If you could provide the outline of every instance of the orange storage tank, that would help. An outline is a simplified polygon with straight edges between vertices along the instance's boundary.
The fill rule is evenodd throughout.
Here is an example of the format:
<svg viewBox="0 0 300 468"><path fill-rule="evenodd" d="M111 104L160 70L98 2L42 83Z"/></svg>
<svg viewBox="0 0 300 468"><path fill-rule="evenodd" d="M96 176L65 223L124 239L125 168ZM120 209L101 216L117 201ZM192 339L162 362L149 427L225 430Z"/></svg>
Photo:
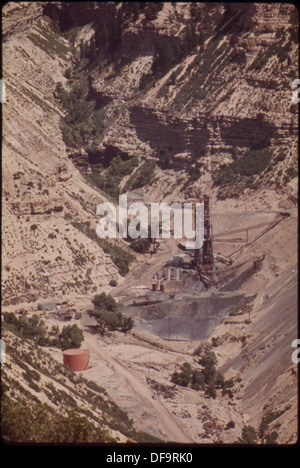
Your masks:
<svg viewBox="0 0 300 468"><path fill-rule="evenodd" d="M80 349L69 349L64 351L63 352L63 362L65 366L74 371L80 371L85 370L89 368L89 352L88 350Z"/></svg>

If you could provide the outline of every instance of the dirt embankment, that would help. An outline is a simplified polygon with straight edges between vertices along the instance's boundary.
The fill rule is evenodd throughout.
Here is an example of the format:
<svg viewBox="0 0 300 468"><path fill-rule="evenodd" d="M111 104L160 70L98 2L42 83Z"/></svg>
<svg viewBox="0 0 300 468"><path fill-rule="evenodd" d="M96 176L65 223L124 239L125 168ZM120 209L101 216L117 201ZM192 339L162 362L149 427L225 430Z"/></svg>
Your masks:
<svg viewBox="0 0 300 468"><path fill-rule="evenodd" d="M91 335L86 335L85 344L92 353L92 368L86 373L89 378L108 388L111 397L122 407L128 412L129 416L133 418L138 429L148 432L155 436L166 440L185 443L189 443L193 442L193 438L185 432L179 423L163 404L159 399L153 399L153 393L142 377L136 373L130 370L131 364L126 360L130 357L127 355L124 361L119 355L121 344L114 350L111 345L106 345L95 336ZM142 348L138 351L142 354L146 350ZM128 350L128 346L124 345L124 350ZM136 352L139 350L136 346ZM158 355L162 353L159 350Z"/></svg>
<svg viewBox="0 0 300 468"><path fill-rule="evenodd" d="M241 408L245 417L254 427L258 427L263 415L276 411L283 411L283 415L275 421L279 426L278 432L282 443L295 442L297 433L297 367L292 361L292 343L297 337L297 270L295 266L288 269L268 286L261 297L259 306L252 316L252 322L248 329L249 341L246 347L238 354L221 367L221 371L226 375L235 375L239 372L242 376L243 382L238 396L241 400ZM223 330L219 329L220 333L226 333L226 326L223 325Z"/></svg>

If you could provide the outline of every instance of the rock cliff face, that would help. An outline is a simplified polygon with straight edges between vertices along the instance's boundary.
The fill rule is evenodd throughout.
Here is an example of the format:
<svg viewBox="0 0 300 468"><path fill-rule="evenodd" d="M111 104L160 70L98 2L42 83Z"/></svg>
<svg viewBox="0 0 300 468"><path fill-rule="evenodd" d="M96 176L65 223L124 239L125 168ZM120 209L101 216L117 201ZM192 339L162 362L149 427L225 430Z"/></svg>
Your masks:
<svg viewBox="0 0 300 468"><path fill-rule="evenodd" d="M4 41L6 41L11 35L23 37L21 36L28 31L34 21L35 21L43 15L43 9L42 2L37 2L29 7L28 4L20 3L11 2L4 7L3 12L2 32Z"/></svg>
<svg viewBox="0 0 300 468"><path fill-rule="evenodd" d="M238 4L221 5L195 4L166 4L149 19L145 10L123 11L125 7L109 4L102 10L95 7L94 16L107 20L111 28L120 34L119 66L116 72L113 64L102 67L102 71L90 69L90 91L98 106L104 109L108 123L104 135L98 143L100 160L106 147L110 147L129 156L151 156L163 161L163 168L188 170L192 161L202 167L201 174L210 178L210 190L213 186L212 170L218 170L219 166L231 160L233 152L240 154L250 149L272 148L271 177L267 170L259 182L265 181L273 185L284 185L285 169L296 165L298 121L296 107L291 100L292 82L297 73L297 12L292 5ZM76 24L75 13L71 10L68 28ZM277 155L284 152L285 164L278 164ZM51 12L53 18L66 13L57 7L56 12ZM201 187L201 179L194 184Z"/></svg>
<svg viewBox="0 0 300 468"><path fill-rule="evenodd" d="M9 2L3 9L3 76L6 86L6 101L3 105L2 301L5 307L15 310L23 303L29 308L43 298L74 302L81 297L86 305L96 293L112 292L112 284L120 283L138 260L148 282L155 271L156 263L145 270L145 256L132 251L126 241L101 241L96 235L96 207L103 201L117 201L119 194L125 192L134 200L165 201L188 200L191 194L208 194L212 200L214 229L221 234L235 227L246 226L257 216L261 225L274 211L289 211L291 216L257 243L241 250L241 262L260 256L266 258L263 268L245 283L246 293L257 294L251 323L241 315L221 325L215 338L218 357L228 378L241 375L242 380L234 410L222 400L227 415L237 412L241 421L259 426L263 416L277 415L272 430L281 424L280 441L291 443L296 439L296 373L290 360L290 341L296 337L295 317L296 313L296 231L298 128L298 106L291 100L298 71L298 12L292 4L243 3L127 2ZM174 252L168 245L157 263L167 260ZM169 366L160 361L157 374L163 369L168 380ZM143 373L149 373L148 349ZM136 360L136 371L140 378L141 361ZM224 427L225 440L234 440ZM135 286L137 276L132 275L130 286ZM224 256L231 250L223 242ZM203 442L202 434L195 434L195 440ZM197 418L190 424L196 432ZM212 411L220 411L216 400ZM128 385L127 370L123 375ZM266 375L271 381L265 385Z"/></svg>
<svg viewBox="0 0 300 468"><path fill-rule="evenodd" d="M118 267L97 243L82 232L82 225L89 222L94 233L97 220L95 214L96 207L103 199L98 192L89 187L67 156L60 129L60 120L62 113L53 95L57 81L65 82L64 72L72 59L72 49L68 41L53 31L49 25L49 19L43 16L43 4L7 4L3 12L4 39L3 50L7 101L3 106L3 207L2 240L3 290L2 297L4 305L35 301L42 297L60 297L70 294L94 292L106 284L113 278L120 279Z"/></svg>
<svg viewBox="0 0 300 468"><path fill-rule="evenodd" d="M12 221L15 241L10 236L4 240L4 251L11 266L6 281L12 281L14 270L12 259L22 251L34 253L24 240L26 231L34 236L36 248L47 250L47 240L40 238L40 230L32 227L42 221L61 225L75 233L73 225L65 222L68 217L74 222L90 222L95 225L93 214L102 196L85 183L91 172L102 172L119 153L123 160L137 156L141 165L146 157L155 160L159 170L166 171L167 184L174 184L179 170L183 197L187 188L195 187L204 192L218 193L219 168L227 164L229 172L241 155L246 161L249 151L272 151L259 171L244 170L243 182L234 194L267 184L280 190L290 190L287 184L296 174L298 121L296 106L291 100L291 84L297 71L297 12L292 5L242 4L151 4L83 3L38 2L34 4L8 4L3 11L4 63L7 97L4 107L4 144L5 156L3 165L5 206L4 231L9 232ZM66 106L56 92L58 82L66 95L82 82L82 95L74 93ZM221 182L221 198L232 195L232 189ZM98 278L118 274L112 263L109 273L94 274ZM90 105L98 116L91 128L90 111ZM156 185L156 199L162 199L164 192ZM153 194L153 177L145 188ZM19 291L26 275L20 271ZM124 181L118 180L123 188L130 177L127 172ZM47 286L44 293L53 294L56 290ZM74 120L74 111L80 115L78 125ZM57 233L64 245L66 235ZM89 255L98 257L98 247ZM14 253L8 245L13 242ZM87 207L91 199L95 205ZM87 261L87 269L93 268Z"/></svg>

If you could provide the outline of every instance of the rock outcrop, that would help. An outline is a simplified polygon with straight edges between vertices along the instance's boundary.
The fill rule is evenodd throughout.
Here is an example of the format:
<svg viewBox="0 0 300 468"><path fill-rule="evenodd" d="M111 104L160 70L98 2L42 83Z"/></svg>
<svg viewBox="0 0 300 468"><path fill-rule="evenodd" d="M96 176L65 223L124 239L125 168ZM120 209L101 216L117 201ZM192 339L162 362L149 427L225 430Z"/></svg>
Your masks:
<svg viewBox="0 0 300 468"><path fill-rule="evenodd" d="M251 423L258 429L263 417L276 416L272 429L278 429L280 443L295 442L296 372L290 360L290 341L296 337L296 217L297 196L298 106L291 100L298 71L298 12L292 4L242 3L134 2L9 2L3 9L3 76L6 86L6 101L3 105L2 304L12 310L26 305L28 310L45 298L73 305L83 296L85 309L95 294L112 291L112 287L121 282L135 260L140 260L140 267L123 286L140 292L147 288L158 264L166 262L178 245L165 246L152 263L142 253L132 257L133 251L125 240L100 240L96 234L96 207L104 201L116 202L120 193L126 192L131 200L164 201L185 200L207 193L213 202L214 227L220 236L237 225L252 226L248 218L260 217L259 225L276 212L289 213L285 221L254 245L248 244L239 249L240 266L259 258L265 258L262 269L251 267L252 274L242 279L243 293L257 294L251 320L240 312L226 323L220 324L215 340L218 357L227 378L235 377L233 403L217 389L223 405L214 400L198 414L205 434L198 433L198 423L183 407L186 401L195 411L195 401L203 403L199 395L182 400L180 411L174 413L199 442L219 437L222 429L214 415L220 414L226 442L235 440L228 430L234 416L240 425ZM152 404L152 394L146 386L151 380L140 381L150 370L149 348L158 344L146 339L145 364L140 359L140 351L131 351L134 355L132 362L124 360L124 371L120 368L121 353L107 366L107 379L121 370L122 379L115 382L115 390L121 400L119 389L126 380L125 393L136 381L143 402L146 390L148 404L156 409L155 418L163 406ZM156 380L162 368L166 371L164 385L169 384L169 361L176 365L187 356L186 351L181 356L168 344L165 352L172 352L172 360L153 364ZM221 254L227 255L238 238L224 241ZM139 379L128 380L127 369L134 366ZM93 336L95 359L100 360L99 344ZM133 304L139 318L138 304ZM170 290L169 305L174 299ZM190 361L195 362L189 347Z"/></svg>
<svg viewBox="0 0 300 468"><path fill-rule="evenodd" d="M59 219L62 224L69 215L78 223L90 221L101 196L85 183L85 176L93 171L102 172L117 153L124 159L136 156L142 160L153 157L162 170L168 170L169 184L173 184L176 172L181 171L186 183L206 191L214 188L214 175L221 167L250 150L272 149L271 164L250 183L275 185L286 184L296 168L298 119L295 105L291 100L291 83L297 71L297 12L292 5L238 4L163 4L150 8L147 4L134 7L113 3L101 4L90 2L82 4L50 2L31 4L7 4L3 11L4 54L7 101L4 107L4 163L5 225L8 232L11 221L30 227L31 218ZM83 137L83 144L64 144L61 131L61 120L67 112L56 97L57 82L70 91L74 81L72 74L75 66L79 77L88 79L87 103L92 102L95 110L102 112L104 130L97 136ZM90 52L96 43L96 52L103 55L104 64L96 68L90 61ZM83 130L76 126L75 133L87 132L88 122ZM4 251L10 259L11 254L4 241ZM85 61L81 70L79 64L82 53ZM197 170L192 179L190 174L196 166ZM164 193L157 193L155 198L161 198ZM95 205L87 207L92 198Z"/></svg>
<svg viewBox="0 0 300 468"><path fill-rule="evenodd" d="M4 75L6 86L6 101L3 105L3 160L2 164L3 184L2 262L3 268L2 298L4 305L36 301L43 297L60 297L70 294L83 293L94 294L108 284L112 278L120 280L119 270L109 255L105 253L95 240L87 237L79 228L91 222L91 230L95 233L96 221L96 207L103 199L98 192L90 187L67 156L66 147L61 137L60 122L62 111L53 95L57 81L66 82L64 74L72 59L71 44L52 29L48 18L42 15L45 4L37 3L29 4L7 4L3 11L4 41L3 45Z"/></svg>
<svg viewBox="0 0 300 468"><path fill-rule="evenodd" d="M109 66L100 73L96 71L92 73L90 84L93 95L99 106L104 108L110 123L98 148L113 147L130 156L152 156L167 159L169 168L178 168L178 156L185 154L186 164L180 162L180 168L188 170L191 160L196 161L206 155L213 158L206 166L206 171L217 170L224 160L230 160L233 151L242 152L249 149L272 148L274 155L272 163L273 185L278 172L282 174L276 182L282 182L285 168L295 165L297 160L295 142L298 132L298 119L296 107L291 100L292 82L297 74L297 12L293 6L283 5L269 6L260 4L247 5L237 4L228 6L200 4L191 15L190 5L171 6L166 3L154 20L149 22L141 15L126 22L121 35L121 58L128 62L115 74ZM158 53L158 44L165 54L174 54L187 43L186 30L193 27L204 36L191 53L170 65L163 74L156 75L151 72ZM285 165L276 165L276 155L281 151L286 152ZM149 84L144 88L141 84L145 76L150 76Z"/></svg>

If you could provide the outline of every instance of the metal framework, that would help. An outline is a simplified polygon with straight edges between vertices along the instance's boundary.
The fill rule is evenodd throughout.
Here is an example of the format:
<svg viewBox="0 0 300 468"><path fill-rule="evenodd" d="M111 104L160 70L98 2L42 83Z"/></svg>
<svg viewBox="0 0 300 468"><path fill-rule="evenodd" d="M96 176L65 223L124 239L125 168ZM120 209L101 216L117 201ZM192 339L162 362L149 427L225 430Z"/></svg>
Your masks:
<svg viewBox="0 0 300 468"><path fill-rule="evenodd" d="M212 230L210 208L210 200L208 196L204 195L205 196L197 201L204 204L204 240L203 245L201 249L195 249L194 256L196 267L199 272L203 269L206 271L211 270L214 260L213 256L212 237ZM194 209L194 221L196 226L196 210Z"/></svg>

